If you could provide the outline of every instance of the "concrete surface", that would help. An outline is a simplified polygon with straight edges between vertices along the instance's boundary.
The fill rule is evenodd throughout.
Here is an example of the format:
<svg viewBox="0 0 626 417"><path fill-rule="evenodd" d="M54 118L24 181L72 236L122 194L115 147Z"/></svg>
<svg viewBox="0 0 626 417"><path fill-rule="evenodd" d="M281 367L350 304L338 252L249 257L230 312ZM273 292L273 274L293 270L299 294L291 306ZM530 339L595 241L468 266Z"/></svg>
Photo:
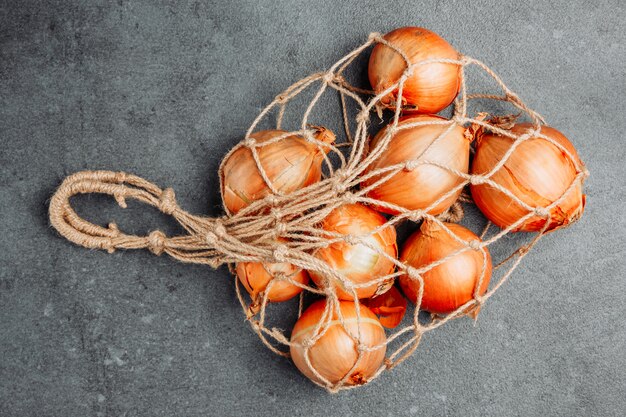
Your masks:
<svg viewBox="0 0 626 417"><path fill-rule="evenodd" d="M528 3L516 1L396 2L263 1L185 2L161 1L4 1L0 1L0 406L1 416L167 416L234 415L515 416L623 416L626 411L626 302L625 129L626 10L623 1L584 2L576 0ZM402 25L422 25L442 34L458 49L491 64L518 93L572 139L590 170L587 213L575 226L548 236L520 267L510 282L486 305L477 325L463 319L430 334L410 360L367 387L332 396L310 384L290 363L265 349L244 321L227 270L185 265L145 252L107 253L79 248L60 238L49 226L46 213L48 198L65 175L86 168L125 170L175 189L181 206L195 213L220 213L216 169L222 155L237 142L262 106L290 82L326 67L374 31L384 32ZM144 233L157 227L176 232L173 222L136 204L124 211L102 196L77 200L80 213L100 224L114 218L127 230Z"/></svg>

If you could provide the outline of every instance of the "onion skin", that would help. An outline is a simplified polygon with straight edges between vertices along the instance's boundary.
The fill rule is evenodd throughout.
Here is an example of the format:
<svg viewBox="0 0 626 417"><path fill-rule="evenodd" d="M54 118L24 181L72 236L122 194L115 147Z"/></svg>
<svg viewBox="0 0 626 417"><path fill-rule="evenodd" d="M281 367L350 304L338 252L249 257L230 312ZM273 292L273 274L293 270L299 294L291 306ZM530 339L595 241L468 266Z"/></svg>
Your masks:
<svg viewBox="0 0 626 417"><path fill-rule="evenodd" d="M378 316L381 323L385 328L395 328L400 324L406 312L407 305L407 301L396 287L392 286L388 291L383 294L374 297L370 299L363 300L363 304L367 306L372 312Z"/></svg>
<svg viewBox="0 0 626 417"><path fill-rule="evenodd" d="M444 137L422 155L428 147L448 126L440 125L424 125L397 131L380 157L367 167L367 172L417 159L437 162L460 172L467 173L469 168L470 140L466 138L464 127L457 125ZM445 169L432 165L421 165L410 171L404 169L397 173L387 181L368 192L367 196L374 199L392 203L410 210L425 209L447 192L462 183L464 179ZM445 211L456 201L462 190L459 190L429 210L429 214L436 215ZM401 117L398 126L416 122L441 121L446 119L438 116L426 115ZM370 141L369 150L373 149L383 137L390 126L386 126ZM373 184L386 174L375 176L363 182L362 187ZM391 214L399 214L394 210L380 206L377 210Z"/></svg>
<svg viewBox="0 0 626 417"><path fill-rule="evenodd" d="M395 264L381 254L362 244L352 245L341 240L315 252L315 256L325 262L332 268L343 274L347 280L358 284L362 284L393 273ZM347 204L334 209L324 220L321 226L324 230L344 235L363 236L370 233L387 222L386 218L372 209L361 204ZM381 251L396 259L398 251L396 240L396 232L394 226L388 226L365 240ZM355 289L358 298L368 298L387 290L394 280L389 281ZM343 300L354 300L352 291L343 289L341 283L329 277L336 290L338 297ZM312 279L319 287L323 288L325 279L319 272L309 271Z"/></svg>
<svg viewBox="0 0 626 417"><path fill-rule="evenodd" d="M307 272L293 265L286 263L239 262L236 266L236 273L238 278L252 298L254 303L261 292L265 291L268 284L277 274L282 274L289 277L295 281L305 285L309 282L309 276ZM302 292L302 288L288 281L279 281L273 283L267 296L269 302L281 302L289 300Z"/></svg>
<svg viewBox="0 0 626 417"><path fill-rule="evenodd" d="M403 88L403 112L415 112L423 114L434 114L448 106L456 97L460 88L461 67L455 64L445 63L431 63L414 67L414 72L406 81ZM433 32L423 28L415 27L404 27L385 34L384 39L404 52L412 64L433 59L444 59L459 60L459 53L442 38ZM388 46L379 43L375 46L369 59L368 74L370 82L376 94L379 94L399 80L406 68L406 63L401 55ZM394 108L397 100L398 91L397 89L381 99L381 104L387 107Z"/></svg>
<svg viewBox="0 0 626 417"><path fill-rule="evenodd" d="M294 135L265 146L260 146L256 148L263 168L274 187L280 192L287 194L320 181L322 172L321 166L324 156L324 151L329 152L330 146L322 150L314 143L309 142L299 136ZM222 166L222 197L224 205L229 213L234 214L251 203L268 195L272 192L263 179L254 160L251 149L245 146L241 146L228 156ZM253 133L249 136L258 143L263 143L286 133L282 130L266 130ZM313 135L319 140L329 144L334 143L335 135L329 130L322 127L316 127L317 132Z"/></svg>
<svg viewBox="0 0 626 417"><path fill-rule="evenodd" d="M521 200L532 207L545 207L557 200L568 188L577 175L576 166L572 160L556 146L546 140L535 137L520 143L501 169L496 172L490 179L510 191ZM522 207L510 197L487 184L470 185L472 196L477 206L490 221L502 228L507 228L529 212ZM503 157L512 144L514 139L487 132L477 135L476 152L472 165L472 174L486 175ZM582 180L569 192L565 199L550 211L550 222L545 231L550 231L567 225L575 221L583 214L585 203L585 196L582 192ZM561 145L570 152L582 170L584 166L574 147L564 135L554 128L542 126L541 132ZM540 231L545 225L546 217L533 216L512 230L529 232ZM532 124L522 123L514 126L510 132L519 135L532 128Z"/></svg>
<svg viewBox="0 0 626 417"><path fill-rule="evenodd" d="M376 315L363 305L359 306L361 322L357 322L356 307L354 303L349 301L340 301L339 306L346 327L356 338L360 332L362 344L371 348L381 345L378 349L370 351L362 351L362 356L358 364L346 381L345 385L357 385L364 384L380 367L383 363L386 351L386 337L385 332ZM332 322L327 330L315 344L309 348L308 354L312 367L332 384L338 383L351 369L357 361L358 353L355 343L339 321L336 311L332 311ZM291 343L300 343L315 336L314 332L317 325L322 319L326 301L320 300L310 306L297 321L292 331ZM320 384L324 384L307 365L305 357L305 348L301 346L291 345L290 351L292 359L299 370L308 378Z"/></svg>
<svg viewBox="0 0 626 417"><path fill-rule="evenodd" d="M424 282L424 289L420 309L441 315L450 313L474 298L475 288L480 278L485 255L487 262L484 277L478 294L484 294L488 287L492 272L492 262L488 249L484 248L485 254L480 249L476 250L471 249L450 258L443 263L422 274ZM427 220L422 225L419 231L410 236L403 247L400 260L415 268L419 268L439 260L464 247L464 245L456 241L440 226L435 222ZM420 284L418 280L413 280L406 275L399 277L400 286L407 297L416 304ZM481 240L473 232L457 224L451 223L443 223L457 236L464 241Z"/></svg>

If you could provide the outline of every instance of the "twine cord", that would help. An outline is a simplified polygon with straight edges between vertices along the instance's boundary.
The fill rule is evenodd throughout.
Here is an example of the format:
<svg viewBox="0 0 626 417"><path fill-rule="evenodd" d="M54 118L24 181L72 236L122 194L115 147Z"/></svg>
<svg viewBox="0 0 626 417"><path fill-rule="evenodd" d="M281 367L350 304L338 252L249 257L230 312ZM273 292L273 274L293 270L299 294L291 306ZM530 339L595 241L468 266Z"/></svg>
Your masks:
<svg viewBox="0 0 626 417"><path fill-rule="evenodd" d="M366 42L336 62L328 71L313 74L298 81L281 93L259 113L246 133L243 141L229 151L218 170L222 191L224 162L233 152L243 146L250 148L260 174L272 193L264 199L255 201L236 214L213 218L191 214L180 207L171 188L162 189L140 177L122 172L104 171L84 171L68 176L52 196L49 209L51 224L63 237L80 246L112 252L119 249L147 249L156 255L166 254L182 262L204 264L215 268L240 262L289 263L337 281L341 287L354 294L358 324L361 320L356 289L386 282L405 273L420 284L410 324L390 334L382 345L368 346L361 342L360 325L348 327L339 307L339 300L333 287L320 289L294 281L294 274L276 276L254 301L248 302L237 278L235 282L237 296L254 330L265 345L279 355L289 356L288 348L294 344L305 348L305 361L320 382L315 382L331 392L356 387L348 384L352 371L358 367L364 353L385 348L392 343L400 345L388 354L383 364L367 382L401 363L417 348L424 334L483 305L504 283L522 260L546 232L550 222L550 212L583 182L588 175L584 165L560 144L542 134L543 117L527 106L485 63L463 55L457 60L431 60L414 63L397 47L373 32ZM403 129L435 124L447 127L422 154L457 125L481 127L512 139L512 145L491 172L475 175L460 172L435 161L424 160L421 156L405 163L369 171L367 167L384 152L394 134ZM532 207L491 179L523 141L538 136L558 147L571 161L578 173L561 197L544 207ZM460 66L462 88L454 104L452 120L417 122L399 125L404 83L418 65L441 63ZM330 174L319 182L286 195L275 188L259 160L258 149L294 135L311 139L320 150L325 149L338 156L334 162L324 157ZM473 298L450 314L424 322L419 316L424 284L422 275L456 255L469 250L482 250L484 260ZM443 214L434 217L428 212L440 202L460 192L469 184L486 184L502 192L528 212L516 222L488 238L489 222L481 235L482 241L463 241L442 222L459 222L463 217L462 203L471 204L471 198L466 192ZM157 229L146 236L125 234L114 222L103 228L79 217L69 202L73 196L91 193L109 194L124 208L129 198L147 204L174 218L187 233L180 236L167 236ZM424 267L414 268L391 257L367 241L368 237L405 220L435 222L463 247L457 251ZM268 293L274 281L288 282L312 293L326 296L327 302L322 318L313 331L313 337L294 343L279 329L266 327ZM448 171L459 178L459 183L425 209L411 210L367 197L367 192L404 170L415 169L422 165L431 165ZM367 246L394 262L397 271L364 284L356 284L313 255L317 250L341 241ZM342 72L374 43L383 43L405 58L406 69L398 81L377 95L348 83ZM327 381L313 366L310 356L311 347L333 326L342 326L353 340L359 357L351 370L338 382ZM320 228L320 223L334 209L342 204L358 203L375 205L397 211L384 225L363 236L348 236L330 233ZM493 269L503 272L483 296L478 291L485 277L487 258L485 248L496 242L531 218L546 218L544 227ZM314 128L307 121L323 95L333 91L339 94L345 138L344 144L330 145L313 139ZM482 116L468 117L468 103L473 100L490 100L507 102L532 120L532 128L519 135L484 121ZM276 127L281 128L290 100L319 83L303 115L299 129L259 144L250 136L261 122L277 109ZM390 92L396 96L396 103L387 133L368 151L368 127L382 100ZM466 72L471 66L489 75L503 94L467 93ZM357 115L351 118L347 109L350 99L357 109ZM359 188L359 184L368 178L379 178L368 187ZM303 311L303 295L299 299L298 317ZM348 157L341 152L341 147L349 147ZM255 315L249 312L254 303Z"/></svg>

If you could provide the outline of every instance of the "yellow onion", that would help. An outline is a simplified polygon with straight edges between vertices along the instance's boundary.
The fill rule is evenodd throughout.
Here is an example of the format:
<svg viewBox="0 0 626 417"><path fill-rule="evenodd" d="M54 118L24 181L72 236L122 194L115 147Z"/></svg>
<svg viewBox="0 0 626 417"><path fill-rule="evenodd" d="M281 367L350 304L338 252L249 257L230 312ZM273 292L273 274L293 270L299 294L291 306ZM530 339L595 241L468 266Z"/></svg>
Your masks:
<svg viewBox="0 0 626 417"><path fill-rule="evenodd" d="M436 113L449 105L455 98L459 92L461 66L450 63L431 63L415 66L413 72L405 82L402 93L402 104L404 112L418 112L424 114ZM436 34L426 29L417 27L404 27L395 30L385 35L384 39L388 42L404 52L411 64L429 60L440 59L459 60L459 53L442 38ZM370 82L376 94L381 93L398 81L407 67L406 62L398 52L386 45L379 43L374 48L369 60L368 74ZM388 107L395 107L399 90L396 89L382 98L381 103Z"/></svg>
<svg viewBox="0 0 626 417"><path fill-rule="evenodd" d="M272 283L267 295L269 302L280 302L289 300L301 292L302 288L288 281L287 278L304 285L308 284L309 278L308 273L289 263L240 262L236 266L236 273L240 281L244 286L254 302L261 293L265 290L272 279L282 278Z"/></svg>
<svg viewBox="0 0 626 417"><path fill-rule="evenodd" d="M523 202L534 208L544 208L559 199L570 186L577 175L576 163L583 170L584 165L578 156L575 148L563 134L554 128L542 126L541 133L563 146L575 158L574 162L558 147L545 139L534 137L519 144L504 164L490 179L508 190ZM477 206L489 220L500 227L506 228L530 212L512 198L488 184L472 184L471 189L472 196ZM491 171L500 161L513 143L513 139L488 132L479 132L476 141L476 152L472 165L472 174L484 175ZM549 211L550 222L546 230L552 230L567 225L576 220L583 214L585 203L585 196L582 192L582 181L579 181L560 203ZM546 217L537 215L531 217L515 228L514 231L540 231L545 225ZM519 136L532 128L532 124L522 123L514 126L510 131Z"/></svg>
<svg viewBox="0 0 626 417"><path fill-rule="evenodd" d="M260 164L275 189L285 195L319 181L322 173L321 165L325 154L329 151L330 147L321 148L315 143L311 142L300 136L293 135L268 145L255 147L259 156ZM241 146L232 153L222 164L222 194L223 202L228 211L233 214L252 203L269 195L271 191L262 177L249 147ZM265 130L251 134L250 138L259 144L288 133L282 130ZM330 144L334 142L336 136L329 130L322 127L315 127L316 131L313 136L318 140Z"/></svg>
<svg viewBox="0 0 626 417"><path fill-rule="evenodd" d="M396 232L394 226L388 226L373 234L370 233L387 222L386 218L369 207L359 204L347 204L334 209L322 222L321 227L326 231L354 237L362 236L362 241L370 246L360 243L353 244L343 241L333 243L316 251L314 255L340 274L348 281L355 284L364 284L393 273L395 266L392 261L383 255L384 253L393 258L397 258ZM327 284L333 285L339 298L345 300L354 300L353 292L348 289L336 278L322 276L321 272L309 271L314 282L322 288ZM374 283L366 287L355 288L358 298L367 298L385 292L393 283L393 278L381 283Z"/></svg>
<svg viewBox="0 0 626 417"><path fill-rule="evenodd" d="M434 124L413 127L400 130L395 133L380 157L367 167L367 172L371 172L387 167L412 161L427 161L437 163L463 173L467 173L469 164L470 140L466 138L464 128L456 124L446 135L430 146L449 126ZM368 192L368 197L397 205L410 210L425 209L435 202L447 192L462 183L464 179L444 168L429 164L415 164L414 168L408 165L386 181ZM417 122L441 122L444 118L431 115L418 115L400 118L398 127ZM430 209L429 213L434 215L442 213L455 202L462 190L460 189ZM369 145L370 151L374 149L390 128L389 124L374 137ZM373 184L389 173L382 173L369 178L363 182L362 187ZM380 206L377 210L397 215L397 211Z"/></svg>
<svg viewBox="0 0 626 417"><path fill-rule="evenodd" d="M407 302L398 289L393 285L388 291L369 299L363 300L363 304L367 306L372 312L378 316L382 325L387 328L394 328L398 326L402 320L405 314L407 306Z"/></svg>
<svg viewBox="0 0 626 417"><path fill-rule="evenodd" d="M420 309L439 314L448 314L474 298L475 290L485 266L484 274L479 293L484 294L487 290L492 271L492 264L489 252L486 247L467 250L448 259L441 264L421 274L424 282L423 294ZM437 223L426 219L422 225L419 231L410 236L403 247L400 260L405 263L415 268L420 268L442 259L466 246L456 240ZM418 280L411 278L407 275L402 275L399 280L402 289L407 297L414 302L417 302L420 284ZM469 230L457 224L451 223L443 223L448 229L460 239L467 242L480 242L479 237Z"/></svg>
<svg viewBox="0 0 626 417"><path fill-rule="evenodd" d="M382 365L386 351L386 337L384 329L377 318L367 307L359 305L360 322L357 319L355 302L347 301L340 301L339 306L345 325L345 329L340 321L336 311L324 318L323 314L326 304L325 300L320 300L310 306L297 321L292 331L290 352L293 360L298 369L308 378L320 384L326 383L314 374L313 368L331 384L336 384L350 372L345 385L357 385L365 383ZM350 334L356 338L360 336L361 343L364 347L371 348L371 351L362 351L360 359L355 341ZM306 350L302 344L316 339L315 343ZM324 319L320 330L316 332L317 325ZM305 355L308 355L311 366L307 364Z"/></svg>

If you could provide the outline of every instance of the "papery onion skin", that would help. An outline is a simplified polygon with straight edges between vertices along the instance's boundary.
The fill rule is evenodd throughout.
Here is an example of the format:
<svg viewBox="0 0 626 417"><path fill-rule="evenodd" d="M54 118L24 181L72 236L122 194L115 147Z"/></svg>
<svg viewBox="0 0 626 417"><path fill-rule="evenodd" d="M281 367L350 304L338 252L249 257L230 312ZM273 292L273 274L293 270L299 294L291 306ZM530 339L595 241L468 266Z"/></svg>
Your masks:
<svg viewBox="0 0 626 417"><path fill-rule="evenodd" d="M461 67L457 64L447 63L430 63L414 67L413 74L409 76L404 85L402 94L403 102L403 112L415 112L423 114L434 114L448 106L456 97L460 88ZM404 27L385 34L384 39L404 52L411 63L435 59L442 59L459 60L459 53L442 38L435 33L423 28L415 27ZM406 63L401 55L388 46L378 43L374 48L369 60L368 73L370 82L376 94L380 94L399 80L406 68ZM397 100L398 90L396 89L381 100L382 104L388 107L394 107Z"/></svg>
<svg viewBox="0 0 626 417"><path fill-rule="evenodd" d="M479 294L484 294L488 287L492 272L492 262L488 249L484 248L485 253L480 249L471 249L450 258L443 263L422 274L424 282L424 289L420 309L441 315L450 313L474 298L474 293L486 258L485 271ZM418 231L409 237L402 249L400 260L415 268L419 268L442 259L464 247L435 222L426 220ZM404 274L399 279L400 286L407 297L416 304L420 284L418 280L414 280ZM480 241L479 237L469 230L457 224L451 223L444 223L456 236L465 241Z"/></svg>
<svg viewBox="0 0 626 417"><path fill-rule="evenodd" d="M371 351L363 351L358 364L347 379L345 385L359 385L367 382L370 377L378 370L383 363L386 351L386 336L383 328L376 316L366 307L360 304L359 311L361 320L359 325L356 313L356 305L350 301L339 301L340 309L346 327L354 337L358 337L360 329L361 343L370 348L379 347ZM310 347L308 354L312 367L332 384L336 384L349 372L356 362L359 355L354 341L346 331L339 320L337 313L333 311L331 324L328 329L315 344ZM301 316L296 323L292 331L291 343L301 343L315 336L315 328L322 318L326 301L320 300L311 305ZM291 345L290 351L292 359L297 367L305 376L313 381L324 384L306 363L304 346Z"/></svg>
<svg viewBox="0 0 626 417"><path fill-rule="evenodd" d="M444 124L418 126L397 131L380 157L367 167L366 173L412 160L436 162L459 172L467 173L469 168L470 140L465 135L465 129L457 124L442 138L422 155L422 154L437 137L449 127ZM462 183L464 179L446 169L432 165L423 164L410 171L402 169L387 181L368 192L367 197L398 205L410 210L425 209L436 201L444 194ZM400 118L398 127L415 122L439 122L448 120L438 116L428 115L415 115ZM435 215L442 213L456 201L463 189L460 189L430 209L429 213ZM370 152L374 149L390 127L386 126L372 139L369 145ZM387 173L382 173L364 181L361 187L363 188L373 184ZM377 210L391 214L398 214L398 211L380 205Z"/></svg>
<svg viewBox="0 0 626 417"><path fill-rule="evenodd" d="M396 265L381 253L385 253L393 258L397 258L396 232L394 226L388 226L364 239L379 250L379 253L362 244L352 245L343 241L333 243L316 251L314 255L326 263L333 269L343 274L346 279L354 283L363 284L393 273ZM342 235L365 236L386 223L385 217L365 205L359 204L345 204L333 210L322 222L321 228L327 231L338 233ZM384 292L393 283L393 279L380 283L375 283L369 286L359 288L355 288L358 298L366 298L371 297L375 294ZM329 277L330 284L335 286L338 297L343 300L354 300L353 292L346 289L333 277ZM320 272L309 271L312 279L319 286L323 288L325 280Z"/></svg>
<svg viewBox="0 0 626 417"><path fill-rule="evenodd" d="M240 281L246 289L254 302L261 292L265 291L270 281L279 274L290 277L294 281L306 285L309 280L309 276L307 272L295 266L287 263L241 262L236 264L236 273ZM267 295L268 301L273 302L281 302L289 300L302 292L302 288L286 280L273 282Z"/></svg>
<svg viewBox="0 0 626 417"><path fill-rule="evenodd" d="M299 136L294 135L265 146L260 146L256 148L263 168L274 187L280 192L287 194L317 182L321 179L323 157L329 151L331 147L320 148L317 144L310 142ZM228 156L222 165L222 197L224 205L229 213L234 214L253 202L268 196L272 192L263 179L254 160L251 149L245 146L241 146ZM249 136L258 143L263 143L286 133L282 130L266 130L253 133ZM334 142L336 136L329 130L322 127L315 127L316 131L314 137L322 142L330 144Z"/></svg>
<svg viewBox="0 0 626 417"><path fill-rule="evenodd" d="M362 301L372 312L378 316L381 323L385 328L394 328L398 326L402 320L406 312L407 302L396 286L392 286L387 292L369 299L366 299Z"/></svg>
<svg viewBox="0 0 626 417"><path fill-rule="evenodd" d="M557 200L568 188L574 180L577 174L575 163L557 146L542 138L534 137L519 144L505 163L490 179L508 190L521 200L532 207L545 207ZM513 224L529 212L507 195L488 184L471 185L472 196L477 206L488 219L501 228L505 228ZM513 143L513 139L487 132L478 135L476 141L476 152L472 165L472 174L484 175L491 171L499 162ZM550 222L545 231L553 230L567 225L575 221L583 214L585 203L585 196L582 192L582 180L569 192L565 199L550 211ZM579 167L584 170L584 165L570 141L559 130L546 126L541 126L541 132L561 145L571 153ZM546 217L533 216L512 230L529 232L540 231L545 225ZM514 126L510 131L517 135L524 133L533 127L528 123L522 123Z"/></svg>

